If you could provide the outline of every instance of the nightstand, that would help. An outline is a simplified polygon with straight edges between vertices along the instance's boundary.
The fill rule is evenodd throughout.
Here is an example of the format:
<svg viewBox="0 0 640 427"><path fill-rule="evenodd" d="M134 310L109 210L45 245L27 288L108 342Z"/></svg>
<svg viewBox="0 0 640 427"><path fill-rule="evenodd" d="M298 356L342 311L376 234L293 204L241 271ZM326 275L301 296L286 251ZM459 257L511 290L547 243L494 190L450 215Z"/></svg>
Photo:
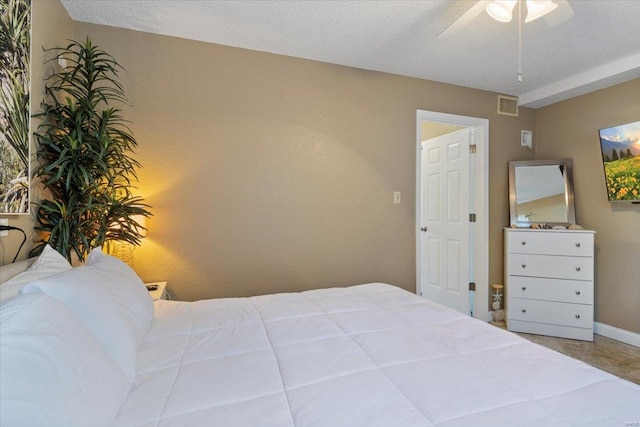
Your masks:
<svg viewBox="0 0 640 427"><path fill-rule="evenodd" d="M153 290L149 290L149 292L153 300L155 301L163 299L167 299L166 287L167 283L166 281L163 281L159 282L155 282L145 283L145 286L149 287L150 286L157 286L157 289Z"/></svg>

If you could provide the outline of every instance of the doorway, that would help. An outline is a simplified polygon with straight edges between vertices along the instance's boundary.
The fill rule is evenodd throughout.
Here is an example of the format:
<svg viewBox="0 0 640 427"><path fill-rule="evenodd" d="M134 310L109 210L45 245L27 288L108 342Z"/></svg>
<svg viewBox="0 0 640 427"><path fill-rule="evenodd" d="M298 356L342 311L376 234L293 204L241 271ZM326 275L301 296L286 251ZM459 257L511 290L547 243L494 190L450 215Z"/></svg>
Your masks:
<svg viewBox="0 0 640 427"><path fill-rule="evenodd" d="M416 179L416 255L417 277L416 292L424 297L443 304L482 320L488 321L488 119L417 110Z"/></svg>

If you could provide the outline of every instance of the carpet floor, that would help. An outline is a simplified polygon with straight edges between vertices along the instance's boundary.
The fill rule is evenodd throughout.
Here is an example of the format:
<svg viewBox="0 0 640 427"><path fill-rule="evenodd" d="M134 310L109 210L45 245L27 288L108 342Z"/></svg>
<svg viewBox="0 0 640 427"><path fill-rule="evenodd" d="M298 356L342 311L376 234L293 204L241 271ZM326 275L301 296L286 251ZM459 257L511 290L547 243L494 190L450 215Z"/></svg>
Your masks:
<svg viewBox="0 0 640 427"><path fill-rule="evenodd" d="M517 334L533 342L544 346L589 364L610 373L640 385L640 348L633 346L599 335L594 335L594 341L590 342L530 334L519 333Z"/></svg>

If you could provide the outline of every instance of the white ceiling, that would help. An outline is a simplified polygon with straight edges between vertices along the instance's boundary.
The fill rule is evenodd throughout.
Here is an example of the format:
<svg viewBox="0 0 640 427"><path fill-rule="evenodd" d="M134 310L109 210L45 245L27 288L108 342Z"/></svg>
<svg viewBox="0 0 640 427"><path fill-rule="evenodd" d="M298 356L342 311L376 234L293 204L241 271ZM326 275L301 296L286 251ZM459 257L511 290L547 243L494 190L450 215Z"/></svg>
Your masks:
<svg viewBox="0 0 640 427"><path fill-rule="evenodd" d="M640 0L569 0L576 16L552 29L541 19L523 25L523 82L517 82L518 20L504 24L493 20L484 12L462 31L444 39L436 37L476 2L444 0L402 1L292 0L233 1L207 0L192 1L147 0L61 0L73 20L180 37L267 52L477 88L520 97L521 105L536 108L625 81L640 77Z"/></svg>

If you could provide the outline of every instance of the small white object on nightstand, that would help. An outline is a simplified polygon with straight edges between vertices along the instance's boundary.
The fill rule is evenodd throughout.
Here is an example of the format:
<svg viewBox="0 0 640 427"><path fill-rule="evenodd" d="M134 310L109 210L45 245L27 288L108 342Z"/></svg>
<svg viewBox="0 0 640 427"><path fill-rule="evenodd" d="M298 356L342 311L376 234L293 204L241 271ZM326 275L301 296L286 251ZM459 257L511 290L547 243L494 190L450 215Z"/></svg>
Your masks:
<svg viewBox="0 0 640 427"><path fill-rule="evenodd" d="M157 282L145 283L145 285L148 289L151 286L157 286L157 288L153 290L149 290L149 292L153 300L155 301L163 299L167 299L166 288L167 282L165 281L160 281L162 282Z"/></svg>

